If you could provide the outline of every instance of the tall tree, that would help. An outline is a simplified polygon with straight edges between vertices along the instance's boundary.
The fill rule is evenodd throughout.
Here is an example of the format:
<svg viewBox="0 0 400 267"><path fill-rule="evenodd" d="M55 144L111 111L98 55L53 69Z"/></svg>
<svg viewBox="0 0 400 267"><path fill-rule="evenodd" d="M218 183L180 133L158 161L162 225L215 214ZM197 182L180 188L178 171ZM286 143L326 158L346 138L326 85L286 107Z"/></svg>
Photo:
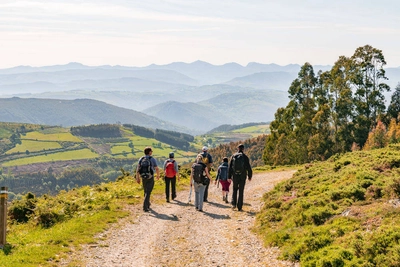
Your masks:
<svg viewBox="0 0 400 267"><path fill-rule="evenodd" d="M387 114L390 120L392 118L396 119L397 124L398 123L400 119L399 115L400 113L400 84L399 82L395 88L395 90L391 97L391 101L388 107Z"/></svg>
<svg viewBox="0 0 400 267"><path fill-rule="evenodd" d="M329 73L329 78L324 80L329 88L330 94L330 103L333 132L333 153L340 153L350 151L353 142L352 131L352 117L353 109L352 92L350 83L349 72L351 61L350 59L341 55L332 68Z"/></svg>
<svg viewBox="0 0 400 267"><path fill-rule="evenodd" d="M351 81L355 91L354 94L354 101L356 113L353 120L356 124L355 131L355 141L362 147L367 139L369 131L376 126L378 116L385 111L384 97L383 92L391 90L390 88L384 81L388 79L385 75L385 70L382 68L387 64L381 50L374 48L369 45L365 45L365 46L357 48L351 59Z"/></svg>

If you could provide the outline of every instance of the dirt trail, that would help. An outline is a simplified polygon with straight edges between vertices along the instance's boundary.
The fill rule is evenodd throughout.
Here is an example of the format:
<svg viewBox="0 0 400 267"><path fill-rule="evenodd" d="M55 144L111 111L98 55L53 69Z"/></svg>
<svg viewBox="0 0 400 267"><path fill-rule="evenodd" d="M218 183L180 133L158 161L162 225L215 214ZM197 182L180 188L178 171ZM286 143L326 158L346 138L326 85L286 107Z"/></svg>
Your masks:
<svg viewBox="0 0 400 267"><path fill-rule="evenodd" d="M141 204L131 208L132 215L98 236L97 244L88 245L81 251L71 257L78 257L84 262L83 266L119 266L237 266L297 266L296 264L277 260L278 250L274 248L265 248L260 238L253 234L250 229L254 223L256 213L261 207L261 198L264 192L271 190L276 183L291 177L294 171L281 171L255 174L251 182L246 182L243 211L232 210L230 206L222 201L222 196L219 188L212 184L209 191L209 202L204 204L203 212L196 211L193 205L194 199L193 192L191 204L188 204L188 194L189 190L179 191L177 199L168 203L161 201L156 201L156 196L152 196L153 204L149 213L141 212Z"/></svg>

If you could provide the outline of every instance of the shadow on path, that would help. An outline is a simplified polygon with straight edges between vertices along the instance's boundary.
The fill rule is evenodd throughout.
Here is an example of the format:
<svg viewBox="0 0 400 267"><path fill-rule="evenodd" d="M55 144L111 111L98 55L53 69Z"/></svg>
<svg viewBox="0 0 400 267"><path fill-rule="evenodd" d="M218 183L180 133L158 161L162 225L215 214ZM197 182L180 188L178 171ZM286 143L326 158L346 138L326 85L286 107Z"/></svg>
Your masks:
<svg viewBox="0 0 400 267"><path fill-rule="evenodd" d="M158 219L164 220L177 221L179 220L177 216L173 214L168 214L170 215L164 214L159 213L154 210L150 208L150 213L149 215Z"/></svg>

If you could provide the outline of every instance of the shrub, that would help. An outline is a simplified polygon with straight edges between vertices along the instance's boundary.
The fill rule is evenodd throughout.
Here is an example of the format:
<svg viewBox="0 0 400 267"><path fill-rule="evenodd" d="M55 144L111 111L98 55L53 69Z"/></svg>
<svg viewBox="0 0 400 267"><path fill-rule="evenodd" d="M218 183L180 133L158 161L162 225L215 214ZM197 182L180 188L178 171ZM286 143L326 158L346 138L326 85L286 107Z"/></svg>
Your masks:
<svg viewBox="0 0 400 267"><path fill-rule="evenodd" d="M10 219L16 222L20 223L24 223L28 221L30 217L34 212L35 207L36 209L37 200L33 194L29 192L20 200L14 200L8 210L8 215Z"/></svg>

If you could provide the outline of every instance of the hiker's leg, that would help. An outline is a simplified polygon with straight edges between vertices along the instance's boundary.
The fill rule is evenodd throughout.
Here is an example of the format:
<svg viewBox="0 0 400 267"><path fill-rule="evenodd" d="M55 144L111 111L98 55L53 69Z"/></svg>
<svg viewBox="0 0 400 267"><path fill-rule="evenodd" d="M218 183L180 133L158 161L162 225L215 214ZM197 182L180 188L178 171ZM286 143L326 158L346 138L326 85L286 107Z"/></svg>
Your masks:
<svg viewBox="0 0 400 267"><path fill-rule="evenodd" d="M175 176L169 180L171 180L172 198L173 199L177 198L176 197L176 176Z"/></svg>
<svg viewBox="0 0 400 267"><path fill-rule="evenodd" d="M206 187L205 185L204 194L203 200L205 201L208 201L208 191L209 185L208 185Z"/></svg>
<svg viewBox="0 0 400 267"><path fill-rule="evenodd" d="M170 178L165 177L164 179L165 181L165 193L167 201L169 200L170 184Z"/></svg>
<svg viewBox="0 0 400 267"><path fill-rule="evenodd" d="M193 184L195 192L195 200L194 204L197 209L198 207L200 198L199 189L199 183L194 182Z"/></svg>
<svg viewBox="0 0 400 267"><path fill-rule="evenodd" d="M150 207L150 197L152 190L154 186L154 179L149 179L147 180L143 180L143 185L145 193L144 203L143 208L144 210L148 210Z"/></svg>
<svg viewBox="0 0 400 267"><path fill-rule="evenodd" d="M238 179L234 179L233 184L232 200L231 205L235 207L237 203L237 193L239 185L238 183Z"/></svg>
<svg viewBox="0 0 400 267"><path fill-rule="evenodd" d="M243 205L244 193L244 189L246 181L246 180L245 176L244 178L241 178L239 182L239 186L238 190L239 192L239 196L238 200L237 205L238 210L241 210Z"/></svg>
<svg viewBox="0 0 400 267"><path fill-rule="evenodd" d="M204 195L206 187L205 185L201 184L199 186L199 200L198 209L201 210L203 209L203 203Z"/></svg>

